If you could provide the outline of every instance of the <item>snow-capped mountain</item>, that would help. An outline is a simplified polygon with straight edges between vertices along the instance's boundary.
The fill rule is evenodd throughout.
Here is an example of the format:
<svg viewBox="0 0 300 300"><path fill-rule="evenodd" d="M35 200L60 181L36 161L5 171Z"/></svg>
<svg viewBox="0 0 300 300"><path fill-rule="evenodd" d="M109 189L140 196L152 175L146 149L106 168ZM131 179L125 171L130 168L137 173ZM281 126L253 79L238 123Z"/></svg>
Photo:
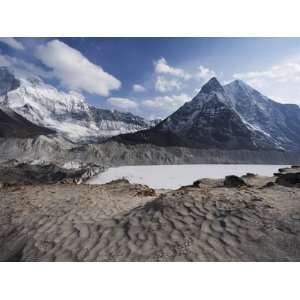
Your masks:
<svg viewBox="0 0 300 300"><path fill-rule="evenodd" d="M300 110L297 105L281 104L269 99L241 81L235 81L223 87L216 78L212 78L203 86L201 90L191 101L186 103L175 112L156 126L150 129L135 133L122 135L115 138L116 140L129 143L150 143L165 146L183 146L197 148L236 149L249 149L253 150L257 149L300 150Z"/></svg>
<svg viewBox="0 0 300 300"><path fill-rule="evenodd" d="M30 138L35 137L41 135L47 135L56 133L50 129L38 126L29 121L9 108L8 107L4 107L0 105L0 138L8 138L12 137L25 138Z"/></svg>
<svg viewBox="0 0 300 300"><path fill-rule="evenodd" d="M73 141L84 141L96 139L100 137L106 137L148 128L156 124L151 121L148 121L142 118L129 113L125 113L97 108L89 105L83 96L77 93L73 92L68 93L61 91L50 85L45 83L38 77L24 78L18 78L5 67L0 67L0 104L7 106L30 121L38 125L53 129L69 139Z"/></svg>
<svg viewBox="0 0 300 300"><path fill-rule="evenodd" d="M251 129L262 132L265 135L279 148L297 151L300 151L300 109L298 105L292 104L284 104L276 102L263 95L253 88L240 80L236 80L231 83L224 86L224 88L234 108L242 118L245 124Z"/></svg>

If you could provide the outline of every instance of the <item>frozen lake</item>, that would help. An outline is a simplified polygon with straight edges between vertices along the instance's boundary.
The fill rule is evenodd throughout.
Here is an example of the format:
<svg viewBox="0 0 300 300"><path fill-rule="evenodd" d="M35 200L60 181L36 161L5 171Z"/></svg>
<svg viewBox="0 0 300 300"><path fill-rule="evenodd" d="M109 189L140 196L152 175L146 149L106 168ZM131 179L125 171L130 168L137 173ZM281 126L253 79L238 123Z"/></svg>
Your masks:
<svg viewBox="0 0 300 300"><path fill-rule="evenodd" d="M270 176L280 168L288 166L286 165L246 165L236 164L238 165L230 164L200 164L198 165L161 165L139 166L129 166L115 167L111 168L89 180L87 184L104 184L117 179L124 178L128 179L131 183L135 183L144 184L156 189L162 188L169 189L175 189L181 186L188 185L201 178L222 178L228 175L236 175L240 176L247 173L252 173L260 175Z"/></svg>

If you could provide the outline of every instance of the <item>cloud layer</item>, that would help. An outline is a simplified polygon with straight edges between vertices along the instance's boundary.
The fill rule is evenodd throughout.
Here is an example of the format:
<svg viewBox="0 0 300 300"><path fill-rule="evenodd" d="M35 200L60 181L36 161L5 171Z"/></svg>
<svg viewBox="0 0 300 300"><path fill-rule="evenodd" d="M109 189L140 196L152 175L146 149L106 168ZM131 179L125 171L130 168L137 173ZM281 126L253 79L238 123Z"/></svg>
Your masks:
<svg viewBox="0 0 300 300"><path fill-rule="evenodd" d="M153 65L152 73L146 81L129 85L129 91L126 84L123 95L119 93L120 97L111 96L112 91L117 90L121 87L121 82L112 75L102 69L102 67L92 62L78 50L57 39L48 41L39 39L31 48L24 49L23 45L14 38L2 38L0 41L15 49L24 50L30 55L29 51L32 51L33 55L32 59L24 60L24 54L20 52L15 52L15 56L0 54L0 65L4 65L12 68L18 74L26 76L37 76L47 79L56 78L61 86L67 89L78 92L85 92L106 97L106 102L109 107L115 108L120 110L131 111L145 116L164 117L177 109L187 101L191 99L189 96L195 88L199 88L199 82L203 83L217 74L214 71L201 65L197 68L191 69L185 69L171 66L164 57L154 61Z"/></svg>
<svg viewBox="0 0 300 300"><path fill-rule="evenodd" d="M18 50L25 50L25 48L22 43L18 41L14 38L10 37L5 37L7 38L0 38L0 42L4 43L10 47L15 49Z"/></svg>
<svg viewBox="0 0 300 300"><path fill-rule="evenodd" d="M4 66L8 67L14 71L16 75L27 77L31 77L36 75L45 78L49 78L53 77L52 71L48 71L32 63L23 60L19 58L8 56L10 55L1 55L0 53L0 66Z"/></svg>
<svg viewBox="0 0 300 300"><path fill-rule="evenodd" d="M237 73L233 75L233 78L243 80L264 94L274 99L285 103L299 103L300 97L300 59L292 59L270 67L264 70L254 71L242 73Z"/></svg>
<svg viewBox="0 0 300 300"><path fill-rule="evenodd" d="M196 73L196 77L200 79L200 80L205 82L212 78L212 77L216 77L216 75L215 71L212 70L201 65L198 68L198 72Z"/></svg>
<svg viewBox="0 0 300 300"><path fill-rule="evenodd" d="M58 40L52 40L43 45L38 46L36 53L36 57L42 61L45 65L51 69L55 77L59 79L63 85L71 89L79 91L84 91L93 94L97 94L101 96L108 96L112 90L120 89L121 83L118 79L106 72L98 65L91 62L77 50Z"/></svg>
<svg viewBox="0 0 300 300"><path fill-rule="evenodd" d="M134 92L141 93L146 91L145 87L139 84L134 84L132 88Z"/></svg>
<svg viewBox="0 0 300 300"><path fill-rule="evenodd" d="M184 104L186 102L190 100L189 96L185 94L179 94L181 95L160 96L153 98L155 99L147 100L143 101L143 106L147 107L145 108L149 108L153 111L156 111L158 115L161 113L161 115L165 114L166 112L169 113L174 111Z"/></svg>
<svg viewBox="0 0 300 300"><path fill-rule="evenodd" d="M182 86L182 84L180 80L176 79L168 79L163 76L158 76L155 83L155 90L163 93L168 92L175 90L180 90Z"/></svg>
<svg viewBox="0 0 300 300"><path fill-rule="evenodd" d="M157 61L154 62L155 73L158 74L165 74L170 75L181 78L187 80L190 78L190 75L184 71L185 70L179 68L175 68L171 66L167 63L166 59L162 57Z"/></svg>
<svg viewBox="0 0 300 300"><path fill-rule="evenodd" d="M138 107L138 104L132 100L131 100L127 98L113 97L111 97L107 99L107 102L111 105L118 108L123 110L127 110L134 109Z"/></svg>

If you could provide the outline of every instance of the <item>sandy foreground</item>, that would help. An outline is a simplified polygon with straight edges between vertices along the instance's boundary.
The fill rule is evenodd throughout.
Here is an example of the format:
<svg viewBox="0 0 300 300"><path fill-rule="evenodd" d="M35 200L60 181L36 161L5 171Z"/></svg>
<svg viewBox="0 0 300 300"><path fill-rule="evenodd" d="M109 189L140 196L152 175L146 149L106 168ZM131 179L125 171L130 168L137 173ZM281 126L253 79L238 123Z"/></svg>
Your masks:
<svg viewBox="0 0 300 300"><path fill-rule="evenodd" d="M246 184L234 187L225 185L221 182L213 180L203 180L199 183L176 190L164 191L151 189L144 185L132 184L125 180L121 180L102 185L65 184L29 185L4 187L0 189L0 261L300 261L300 188L275 184L276 177L247 176L243 178Z"/></svg>

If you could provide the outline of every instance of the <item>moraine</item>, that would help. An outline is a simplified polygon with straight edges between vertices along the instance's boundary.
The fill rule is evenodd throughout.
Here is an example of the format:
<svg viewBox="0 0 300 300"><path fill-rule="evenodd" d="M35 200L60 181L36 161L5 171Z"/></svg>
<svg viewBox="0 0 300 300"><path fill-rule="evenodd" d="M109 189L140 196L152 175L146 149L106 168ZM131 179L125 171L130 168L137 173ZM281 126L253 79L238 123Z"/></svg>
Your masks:
<svg viewBox="0 0 300 300"><path fill-rule="evenodd" d="M201 178L222 178L228 175L234 175L241 176L247 173L252 173L264 176L272 176L274 172L277 172L279 168L289 167L286 165L267 165L217 164L195 164L193 165L159 165L137 166L129 166L113 167L98 175L88 181L87 184L102 184L107 183L113 180L124 178L128 179L132 183L136 183L148 185L149 187L157 189L163 188L168 189L175 189L185 185L189 185Z"/></svg>

